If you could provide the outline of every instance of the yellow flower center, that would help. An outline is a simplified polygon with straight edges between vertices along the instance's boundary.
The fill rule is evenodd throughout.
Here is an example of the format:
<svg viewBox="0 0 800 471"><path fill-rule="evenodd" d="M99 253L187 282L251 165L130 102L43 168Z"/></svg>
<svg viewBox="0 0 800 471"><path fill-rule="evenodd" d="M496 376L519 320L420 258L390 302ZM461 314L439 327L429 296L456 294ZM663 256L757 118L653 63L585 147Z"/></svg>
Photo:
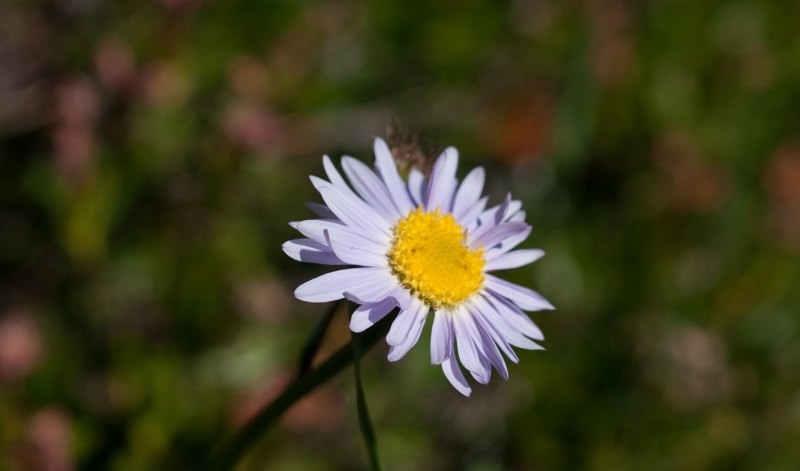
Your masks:
<svg viewBox="0 0 800 471"><path fill-rule="evenodd" d="M432 213L426 213L419 208L412 211L395 225L393 244L388 253L389 262L393 272L402 285L433 308L446 307L454 307L479 290L484 280L483 268L485 264L483 247L472 251L465 244L465 232L451 214L441 215L438 209Z"/></svg>

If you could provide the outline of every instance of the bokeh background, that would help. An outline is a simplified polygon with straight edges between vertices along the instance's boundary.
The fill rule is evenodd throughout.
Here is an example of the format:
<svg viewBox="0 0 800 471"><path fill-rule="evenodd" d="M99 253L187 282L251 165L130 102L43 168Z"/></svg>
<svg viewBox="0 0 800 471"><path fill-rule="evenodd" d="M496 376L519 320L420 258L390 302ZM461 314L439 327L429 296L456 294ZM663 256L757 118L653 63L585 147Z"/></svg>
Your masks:
<svg viewBox="0 0 800 471"><path fill-rule="evenodd" d="M312 216L303 203L317 198L306 176L322 174L321 155L351 154L371 163L372 138L385 135L392 119L406 132L420 134L420 151L434 156L449 144L460 148L462 168L485 165L495 203L509 191L523 200L535 231L526 246L545 248L548 257L506 276L541 291L559 310L532 314L547 336L545 352L522 352L508 382L497 379L463 399L429 363L427 333L409 357L389 365L383 342L364 359L366 388L383 461L391 470L687 470L728 469L791 470L800 468L800 39L800 3L786 0L525 0L403 1L4 0L0 6L0 470L198 470L223 434L238 427L290 380L306 337L326 308L293 300L292 289L324 269L293 262L280 251L281 242L297 237L286 223ZM366 469L367 462L357 425L351 369L295 407L238 469L313 470ZM347 319L340 315L325 340L322 356L348 341Z"/></svg>

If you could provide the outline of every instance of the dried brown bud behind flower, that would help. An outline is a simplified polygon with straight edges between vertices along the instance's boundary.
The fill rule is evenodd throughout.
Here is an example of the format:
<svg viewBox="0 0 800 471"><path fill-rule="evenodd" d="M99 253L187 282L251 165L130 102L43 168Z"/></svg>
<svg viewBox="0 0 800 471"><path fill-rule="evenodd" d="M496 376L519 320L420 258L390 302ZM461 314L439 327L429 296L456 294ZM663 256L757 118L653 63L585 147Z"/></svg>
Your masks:
<svg viewBox="0 0 800 471"><path fill-rule="evenodd" d="M427 176L429 175L433 160L421 147L419 133L401 128L393 119L387 127L386 136L386 140L399 171L403 174L407 174L413 168L417 169Z"/></svg>

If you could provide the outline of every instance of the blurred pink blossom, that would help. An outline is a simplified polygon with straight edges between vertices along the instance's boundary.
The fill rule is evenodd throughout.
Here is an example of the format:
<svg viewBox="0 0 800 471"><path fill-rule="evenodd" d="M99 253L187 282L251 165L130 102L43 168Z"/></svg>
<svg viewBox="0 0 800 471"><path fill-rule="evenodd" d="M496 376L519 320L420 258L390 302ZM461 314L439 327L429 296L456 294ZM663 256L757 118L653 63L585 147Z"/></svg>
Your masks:
<svg viewBox="0 0 800 471"><path fill-rule="evenodd" d="M116 92L122 93L130 91L135 84L136 78L136 68L134 56L129 46L121 40L112 38L100 42L95 51L94 59L97 75L100 81L106 88Z"/></svg>
<svg viewBox="0 0 800 471"><path fill-rule="evenodd" d="M55 123L51 131L51 137L54 149L56 166L63 177L68 181L79 182L87 177L93 165L96 142L95 127L99 112L99 104L96 90L89 80L83 77L75 77L66 80L57 86L55 97Z"/></svg>
<svg viewBox="0 0 800 471"><path fill-rule="evenodd" d="M71 436L69 419L65 412L55 407L51 407L36 412L30 420L27 428L26 439L27 449L23 459L25 464L24 469L29 469L33 471L69 471L74 469L73 458L71 448Z"/></svg>
<svg viewBox="0 0 800 471"><path fill-rule="evenodd" d="M263 152L285 146L286 133L284 124L278 117L256 106L240 103L231 105L226 111L223 120L223 129L230 140L253 152Z"/></svg>
<svg viewBox="0 0 800 471"><path fill-rule="evenodd" d="M30 314L23 310L8 311L0 320L0 381L7 382L18 380L33 371L41 362L44 356L44 351L40 331Z"/></svg>
<svg viewBox="0 0 800 471"><path fill-rule="evenodd" d="M705 156L701 153L695 140L690 135L679 133L666 133L656 142L652 154L659 172L659 182L654 187L663 203L671 209L689 213L705 213L717 209L727 195L729 184L727 176L722 167Z"/></svg>
<svg viewBox="0 0 800 471"><path fill-rule="evenodd" d="M734 374L728 359L727 346L724 339L718 334L710 330L697 326L686 326L670 327L649 324L641 326L637 340L637 346L644 362L643 370L650 380L660 387L666 400L679 409L690 410L717 403L731 396L734 386Z"/></svg>
<svg viewBox="0 0 800 471"><path fill-rule="evenodd" d="M228 70L228 81L232 90L243 99L256 102L264 98L270 83L270 75L265 65L255 57L242 55L235 58L230 64Z"/></svg>
<svg viewBox="0 0 800 471"><path fill-rule="evenodd" d="M787 143L779 147L766 168L763 179L766 192L771 204L769 210L769 224L775 237L782 246L795 251L800 251L800 140Z"/></svg>

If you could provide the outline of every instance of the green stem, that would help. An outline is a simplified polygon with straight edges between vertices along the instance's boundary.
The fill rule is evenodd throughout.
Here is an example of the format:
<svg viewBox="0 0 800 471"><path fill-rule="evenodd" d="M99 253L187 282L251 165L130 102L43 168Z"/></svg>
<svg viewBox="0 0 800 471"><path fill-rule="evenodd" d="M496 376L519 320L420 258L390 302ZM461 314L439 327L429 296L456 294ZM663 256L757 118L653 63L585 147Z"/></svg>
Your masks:
<svg viewBox="0 0 800 471"><path fill-rule="evenodd" d="M369 456L372 471L380 471L381 468L377 451L377 444L367 405L362 383L361 376L360 360L362 355L361 348L361 334L353 333L351 342L353 350L354 362L353 364L355 377L357 407L359 423L366 448Z"/></svg>
<svg viewBox="0 0 800 471"><path fill-rule="evenodd" d="M325 334L330 324L344 302L340 300L330 305L326 313L317 325L312 332L302 353L298 369L298 376L303 376L308 372L321 344Z"/></svg>
<svg viewBox="0 0 800 471"><path fill-rule="evenodd" d="M352 341L332 354L327 360L315 369L303 375L299 376L288 385L281 394L265 407L249 422L241 429L230 436L223 442L214 454L207 469L211 471L221 471L231 469L246 451L267 432L288 409L307 394L333 377L352 363L354 359ZM360 339L360 345L365 352L374 347L386 334L394 316L389 315L363 333Z"/></svg>

